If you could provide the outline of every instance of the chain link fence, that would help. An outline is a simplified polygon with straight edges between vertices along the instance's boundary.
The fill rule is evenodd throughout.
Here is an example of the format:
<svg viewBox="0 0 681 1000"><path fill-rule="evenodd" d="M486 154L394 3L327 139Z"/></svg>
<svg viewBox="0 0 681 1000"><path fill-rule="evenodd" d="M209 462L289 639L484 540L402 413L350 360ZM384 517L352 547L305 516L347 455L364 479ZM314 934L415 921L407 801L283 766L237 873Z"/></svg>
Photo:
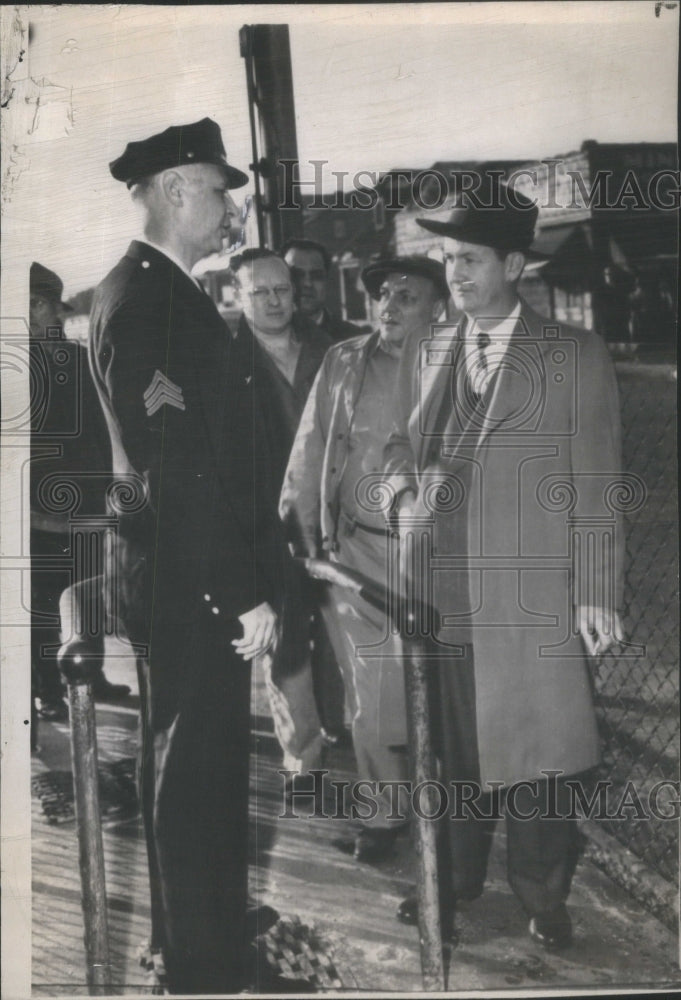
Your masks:
<svg viewBox="0 0 681 1000"><path fill-rule="evenodd" d="M626 520L626 543L624 624L627 642L641 648L619 647L604 658L599 668L597 707L605 749L601 778L613 781L612 796L618 802L633 788L647 815L639 815L636 797L630 791L631 808L624 810L627 818L605 819L599 825L644 863L646 868L670 883L678 883L678 820L661 816L674 812L672 801L678 798L678 787L659 783L679 781L679 662L676 384L673 366L630 362L617 364L622 413L624 469L639 476L646 485L646 502ZM654 788L661 789L654 816L648 808Z"/></svg>

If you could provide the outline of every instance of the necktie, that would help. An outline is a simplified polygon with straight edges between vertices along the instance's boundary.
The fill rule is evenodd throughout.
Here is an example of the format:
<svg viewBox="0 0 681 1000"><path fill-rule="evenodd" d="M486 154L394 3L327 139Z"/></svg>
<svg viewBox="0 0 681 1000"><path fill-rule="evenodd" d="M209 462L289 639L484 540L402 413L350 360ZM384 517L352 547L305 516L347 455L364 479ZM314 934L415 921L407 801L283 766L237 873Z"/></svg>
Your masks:
<svg viewBox="0 0 681 1000"><path fill-rule="evenodd" d="M476 338L476 349L470 374L472 388L475 395L479 397L483 395L487 385L488 375L488 364L485 352L491 343L489 335L485 332L479 331Z"/></svg>

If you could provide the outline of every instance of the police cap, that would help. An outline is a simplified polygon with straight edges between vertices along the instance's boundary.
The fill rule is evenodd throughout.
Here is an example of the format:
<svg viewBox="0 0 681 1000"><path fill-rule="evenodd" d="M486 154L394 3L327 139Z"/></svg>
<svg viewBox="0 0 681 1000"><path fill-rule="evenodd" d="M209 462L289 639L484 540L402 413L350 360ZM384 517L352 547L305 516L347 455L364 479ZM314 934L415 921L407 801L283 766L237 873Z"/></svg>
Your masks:
<svg viewBox="0 0 681 1000"><path fill-rule="evenodd" d="M215 164L224 170L229 188L237 188L246 184L249 178L245 173L229 165L219 126L211 118L206 118L190 124L169 127L164 131L141 141L128 143L122 155L109 164L110 172L115 179L126 183L129 188L139 180L171 168L197 163Z"/></svg>

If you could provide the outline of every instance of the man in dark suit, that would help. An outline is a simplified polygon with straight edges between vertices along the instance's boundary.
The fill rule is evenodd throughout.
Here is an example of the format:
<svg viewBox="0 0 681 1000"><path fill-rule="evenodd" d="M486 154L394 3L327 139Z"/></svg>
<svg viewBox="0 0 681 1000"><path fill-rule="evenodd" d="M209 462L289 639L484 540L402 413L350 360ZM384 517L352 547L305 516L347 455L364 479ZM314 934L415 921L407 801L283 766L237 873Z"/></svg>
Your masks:
<svg viewBox="0 0 681 1000"><path fill-rule="evenodd" d="M326 247L315 241L302 238L290 238L281 248L281 255L289 266L296 290L296 304L299 312L333 342L338 342L368 331L331 313L327 307L327 296L331 260Z"/></svg>
<svg viewBox="0 0 681 1000"><path fill-rule="evenodd" d="M475 811L450 807L442 825L441 907L449 923L457 900L473 900L482 893L499 799L505 803L509 882L528 915L530 935L546 948L562 947L571 942L571 921L565 905L577 857L576 824L565 779L576 778L599 761L599 746L588 672L588 657L600 654L622 635L617 613L622 556L618 517L619 411L613 367L602 339L587 331L561 326L536 314L519 298L517 288L537 222L537 206L490 175L482 175L474 197L463 195L446 220L418 219L423 227L442 236L447 276L454 303L465 315L459 325L442 329L403 363L397 396L398 417L385 454L403 545L428 546L424 579L414 582L439 611L443 622L433 637L433 657L439 662L438 719L443 781L451 793L458 781L477 792ZM403 901L397 917L407 923L416 922L416 901Z"/></svg>
<svg viewBox="0 0 681 1000"><path fill-rule="evenodd" d="M247 183L247 176L228 164L219 128L210 118L130 144L109 167L114 178L125 182L144 214L144 239L137 240L96 290L91 317L91 365L111 437L114 473L119 482L112 509L118 520L105 574L109 609L118 614L139 654L143 723L142 797L148 845L152 899L152 950L162 950L171 993L238 993L250 980L245 964L246 943L250 661L276 645L283 567L288 557L276 516L276 489L271 485L267 401L259 395L251 358L230 335L214 305L190 273L197 260L223 247L235 209L229 190Z"/></svg>

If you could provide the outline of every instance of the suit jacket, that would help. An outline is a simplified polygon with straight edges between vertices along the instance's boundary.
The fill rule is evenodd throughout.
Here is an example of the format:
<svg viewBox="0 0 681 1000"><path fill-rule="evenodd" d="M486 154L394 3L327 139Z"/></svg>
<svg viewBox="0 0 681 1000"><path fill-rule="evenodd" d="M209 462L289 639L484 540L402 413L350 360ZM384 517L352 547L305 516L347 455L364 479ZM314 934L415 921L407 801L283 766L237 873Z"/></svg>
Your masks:
<svg viewBox="0 0 681 1000"><path fill-rule="evenodd" d="M231 336L212 301L167 257L145 243L134 241L125 256L97 288L91 314L90 345L91 367L110 434L117 487L110 496L110 509L116 516L116 532L106 575L108 599L122 618L133 641L148 643L152 624L194 622L202 616L217 615L233 628L236 617L267 599L275 608L280 604L285 548L276 513L276 489L271 482L271 462L266 400L259 391L251 352Z"/></svg>
<svg viewBox="0 0 681 1000"><path fill-rule="evenodd" d="M429 541L427 575L435 605L445 619L436 640L445 659L449 648L454 670L457 643L473 645L478 743L482 780L509 782L536 777L543 770L557 768L570 775L597 763L599 750L586 658L580 637L573 632L572 607L588 603L614 608L620 602L622 551L618 504L613 492L620 470L619 404L613 367L603 341L596 334L546 321L524 304L503 363L478 407L467 388L460 328L450 328L421 344L419 356L403 355L396 398L398 416L386 450L386 471L395 490L410 485L418 490L416 510Z"/></svg>

